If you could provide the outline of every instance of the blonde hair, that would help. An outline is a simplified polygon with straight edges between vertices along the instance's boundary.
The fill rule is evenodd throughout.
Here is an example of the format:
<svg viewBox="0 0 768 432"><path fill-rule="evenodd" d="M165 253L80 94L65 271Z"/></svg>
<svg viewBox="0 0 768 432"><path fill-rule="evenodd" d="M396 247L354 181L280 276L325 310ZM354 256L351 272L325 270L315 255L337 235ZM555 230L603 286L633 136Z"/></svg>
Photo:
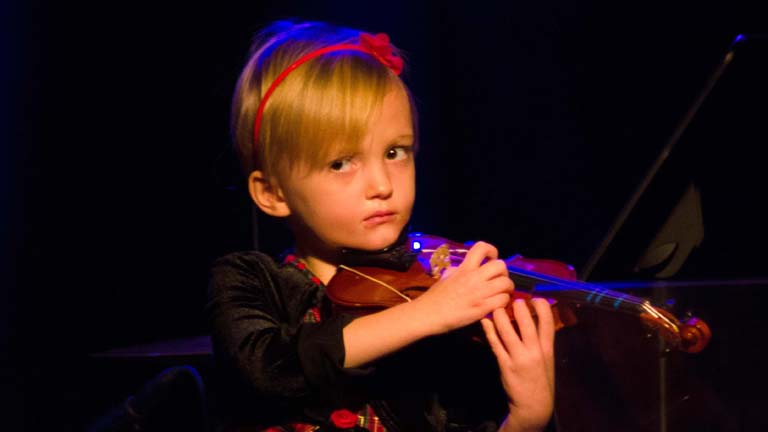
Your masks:
<svg viewBox="0 0 768 432"><path fill-rule="evenodd" d="M255 115L262 97L277 76L302 56L329 45L357 42L359 31L316 22L295 23L280 21L265 28L254 41L249 59L238 80L232 104L232 135L243 170L246 175L255 170L262 170L266 178L280 179L300 163L312 169L320 168L334 155L354 152L361 143L372 115L381 105L385 95L394 88L402 88L410 96L406 86L394 72L370 55L354 51L341 51L324 54L303 64L291 72L279 85L265 105L255 156L253 131ZM415 111L411 101L414 120Z"/></svg>

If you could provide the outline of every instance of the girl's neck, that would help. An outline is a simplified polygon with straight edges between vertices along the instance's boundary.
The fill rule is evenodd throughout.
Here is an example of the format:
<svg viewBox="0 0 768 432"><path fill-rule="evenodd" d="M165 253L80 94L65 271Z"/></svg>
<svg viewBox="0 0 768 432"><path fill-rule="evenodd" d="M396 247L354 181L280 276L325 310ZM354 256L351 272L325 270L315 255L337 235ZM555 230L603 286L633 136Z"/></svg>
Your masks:
<svg viewBox="0 0 768 432"><path fill-rule="evenodd" d="M335 274L340 261L340 253L337 249L330 247L323 242L304 224L298 219L290 217L288 221L294 238L294 253L298 259L305 263L309 270L326 285Z"/></svg>
<svg viewBox="0 0 768 432"><path fill-rule="evenodd" d="M322 281L326 286L335 274L338 266L339 256L338 252L318 252L306 247L305 245L297 244L295 251L297 258L306 264L310 271Z"/></svg>
<svg viewBox="0 0 768 432"><path fill-rule="evenodd" d="M299 259L305 263L311 272L321 280L326 286L335 274L337 269L337 265L328 262L316 257L311 256L305 257L299 255Z"/></svg>

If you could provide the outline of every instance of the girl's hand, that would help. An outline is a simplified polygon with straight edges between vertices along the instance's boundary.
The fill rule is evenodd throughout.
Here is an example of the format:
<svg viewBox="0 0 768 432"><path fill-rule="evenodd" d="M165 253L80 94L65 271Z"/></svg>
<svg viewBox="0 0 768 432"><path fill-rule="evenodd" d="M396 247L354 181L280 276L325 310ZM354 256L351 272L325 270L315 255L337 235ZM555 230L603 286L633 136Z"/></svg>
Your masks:
<svg viewBox="0 0 768 432"><path fill-rule="evenodd" d="M510 299L510 294L514 289L514 284L508 276L506 264L498 258L498 250L486 242L478 242L471 247L460 266L446 269L441 279L415 301L421 308L421 315L427 322L428 334L438 334L462 327L477 321L486 316L495 309L506 307Z"/></svg>
<svg viewBox="0 0 768 432"><path fill-rule="evenodd" d="M538 317L538 327L534 322L528 307L523 300L516 300L513 305L514 315L520 331L518 336L506 311L501 308L493 311L493 321L487 318L482 320L482 325L490 345L497 359L500 369L502 382L508 397L509 414L500 431L539 431L546 427L552 414L554 405L554 324L551 307L545 299L534 299L532 303Z"/></svg>
<svg viewBox="0 0 768 432"><path fill-rule="evenodd" d="M509 302L514 286L508 275L506 264L497 258L497 249L487 243L479 242L470 249L461 265L445 271L442 278L415 300L382 311L356 318L343 329L345 351L344 366L348 368L359 367L423 338L452 330L478 321L495 309L506 307Z"/></svg>

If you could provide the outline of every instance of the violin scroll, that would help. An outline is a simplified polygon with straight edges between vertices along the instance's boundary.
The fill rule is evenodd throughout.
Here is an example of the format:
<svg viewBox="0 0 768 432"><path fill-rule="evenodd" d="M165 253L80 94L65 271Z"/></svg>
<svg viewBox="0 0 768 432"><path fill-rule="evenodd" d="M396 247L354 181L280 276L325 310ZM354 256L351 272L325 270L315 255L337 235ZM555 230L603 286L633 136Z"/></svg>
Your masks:
<svg viewBox="0 0 768 432"><path fill-rule="evenodd" d="M703 350L707 345L712 335L709 326L702 320L695 317L691 317L682 323L680 328L681 346L682 351L690 353L697 353Z"/></svg>

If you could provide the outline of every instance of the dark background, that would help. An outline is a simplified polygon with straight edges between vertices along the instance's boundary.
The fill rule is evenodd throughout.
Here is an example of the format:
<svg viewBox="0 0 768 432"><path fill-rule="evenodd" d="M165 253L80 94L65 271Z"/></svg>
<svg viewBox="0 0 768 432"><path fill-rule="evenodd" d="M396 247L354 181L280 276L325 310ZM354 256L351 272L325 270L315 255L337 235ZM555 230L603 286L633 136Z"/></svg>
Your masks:
<svg viewBox="0 0 768 432"><path fill-rule="evenodd" d="M388 34L409 56L406 80L416 96L420 112L421 151L418 157L418 195L412 228L462 241L484 239L497 245L502 254L553 258L583 267L738 33L766 33L765 12L758 1L672 2L406 2L367 3L346 1L224 2L194 5L181 2L57 2L37 0L2 3L2 156L0 237L3 247L0 301L4 430L79 429L140 384L155 367L143 365L127 385L125 377L105 372L109 366L94 363L87 354L141 343L206 334L203 316L208 266L215 257L252 246L251 210L229 154L228 111L232 90L254 32L271 19L291 17L319 19ZM676 166L695 166L702 185L727 181L708 203L714 216L706 221L711 238L723 238L729 251L753 258L745 266L727 263L735 254L718 255L683 275L701 278L766 276L757 259L765 232L757 205L765 198L759 155L765 142L765 99L744 102L749 95L766 94L762 76L749 73L764 66L768 49L752 49L725 88L734 98L720 97ZM691 305L706 317L740 308L702 295ZM261 245L270 251L283 247L279 226L261 220ZM738 107L753 115L732 116L751 132L734 136L717 121ZM743 371L751 351L728 357ZM743 324L753 330L763 327L754 310ZM755 402L736 382L728 390ZM708 149L708 159L697 159L701 149ZM719 354L739 348L725 344ZM748 380L747 371L733 380ZM645 246L628 243L629 251Z"/></svg>

